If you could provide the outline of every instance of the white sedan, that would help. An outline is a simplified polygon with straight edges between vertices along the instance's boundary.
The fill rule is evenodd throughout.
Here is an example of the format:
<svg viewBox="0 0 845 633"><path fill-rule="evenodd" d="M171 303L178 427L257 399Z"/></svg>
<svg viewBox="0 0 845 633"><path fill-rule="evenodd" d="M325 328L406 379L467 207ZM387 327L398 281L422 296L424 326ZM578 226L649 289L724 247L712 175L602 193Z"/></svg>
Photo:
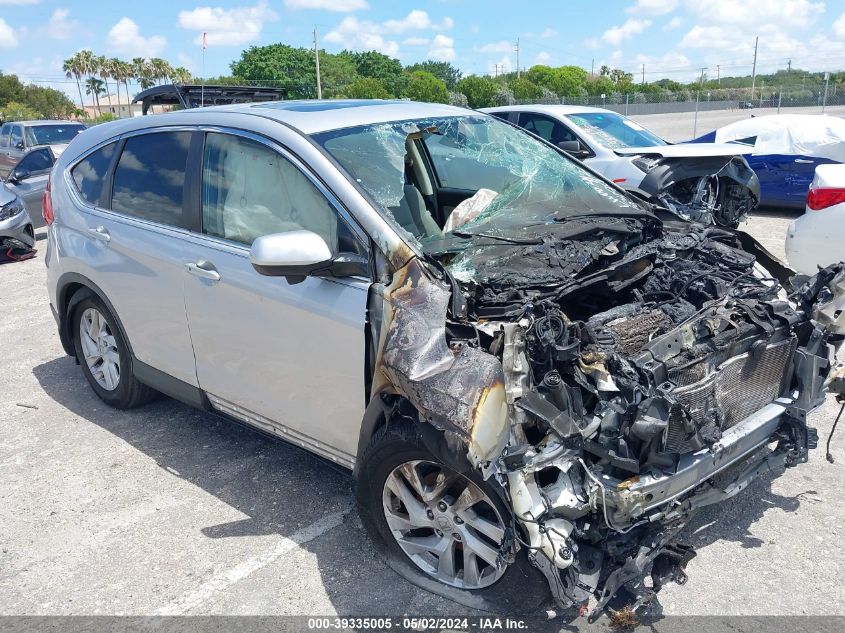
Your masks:
<svg viewBox="0 0 845 633"><path fill-rule="evenodd" d="M653 201L690 220L734 227L760 202L759 181L742 156L747 147L735 144L697 143L670 144L634 121L610 110L580 106L554 105L514 105L481 109L485 112L514 124L562 149L617 185Z"/></svg>
<svg viewBox="0 0 845 633"><path fill-rule="evenodd" d="M788 228L785 246L786 254L790 265L798 272L807 275L813 275L822 267L845 260L845 164L827 164L818 166L808 194L805 213L792 222Z"/></svg>

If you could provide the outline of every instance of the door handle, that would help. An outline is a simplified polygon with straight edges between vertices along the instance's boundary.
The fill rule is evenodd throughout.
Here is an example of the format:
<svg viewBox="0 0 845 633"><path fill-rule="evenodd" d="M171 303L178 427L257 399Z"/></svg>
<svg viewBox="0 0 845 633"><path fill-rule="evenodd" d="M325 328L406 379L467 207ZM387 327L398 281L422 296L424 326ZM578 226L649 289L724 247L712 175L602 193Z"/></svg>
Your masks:
<svg viewBox="0 0 845 633"><path fill-rule="evenodd" d="M809 159L804 159L798 158L794 160L795 163L804 164L811 164L815 161L813 161Z"/></svg>
<svg viewBox="0 0 845 633"><path fill-rule="evenodd" d="M212 263L202 260L202 261L186 263L186 268L189 273L195 276L215 282L220 280L221 276Z"/></svg>
<svg viewBox="0 0 845 633"><path fill-rule="evenodd" d="M102 225L95 228L89 228L88 231L91 236L101 241L108 243L111 238L110 234L106 228Z"/></svg>

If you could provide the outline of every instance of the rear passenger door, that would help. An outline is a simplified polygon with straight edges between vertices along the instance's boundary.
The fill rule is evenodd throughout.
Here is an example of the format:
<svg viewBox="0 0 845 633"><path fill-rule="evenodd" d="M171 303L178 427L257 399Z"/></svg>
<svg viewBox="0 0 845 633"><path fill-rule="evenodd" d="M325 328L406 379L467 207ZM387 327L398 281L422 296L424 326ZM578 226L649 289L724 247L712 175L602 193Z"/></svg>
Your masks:
<svg viewBox="0 0 845 633"><path fill-rule="evenodd" d="M185 130L158 129L134 134L100 148L75 165L71 174L82 202L83 226L77 227L84 243L85 258L76 266L100 287L113 306L125 330L133 354L141 364L135 367L136 375L147 382L158 370L193 386L197 385L195 366L184 304L184 241L190 220L185 210L185 173L193 132Z"/></svg>
<svg viewBox="0 0 845 633"><path fill-rule="evenodd" d="M185 298L200 387L207 392L214 408L350 466L354 457L365 404L365 309L370 280L362 277L332 278L308 277L298 282L260 275L250 263L249 250L255 237L304 229L320 234L334 254L367 255L364 237L333 198L301 164L278 144L246 132L209 131L199 157L197 195L202 232L191 237L184 260Z"/></svg>

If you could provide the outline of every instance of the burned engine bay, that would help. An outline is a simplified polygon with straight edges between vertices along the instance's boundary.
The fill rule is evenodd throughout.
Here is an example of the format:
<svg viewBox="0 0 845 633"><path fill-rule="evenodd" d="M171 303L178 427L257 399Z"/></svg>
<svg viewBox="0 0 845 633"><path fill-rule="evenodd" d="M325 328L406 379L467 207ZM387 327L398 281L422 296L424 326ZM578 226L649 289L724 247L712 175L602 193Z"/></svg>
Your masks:
<svg viewBox="0 0 845 633"><path fill-rule="evenodd" d="M464 249L411 259L382 290L377 378L372 391L399 395L412 406L420 423L438 428L455 448L454 468L474 468L500 484L513 511L511 531L499 545L501 565L507 565L522 548L544 575L559 606L580 608L593 598L592 619L617 601L635 607L649 600L666 581L685 581L683 568L695 553L676 538L696 510L734 496L759 474L803 463L818 439L805 417L824 400L826 379L845 330L845 271L842 264L828 268L794 290L761 248L752 252L742 249L750 238L732 230L697 224L662 222L651 213L590 214L516 238L476 234Z"/></svg>

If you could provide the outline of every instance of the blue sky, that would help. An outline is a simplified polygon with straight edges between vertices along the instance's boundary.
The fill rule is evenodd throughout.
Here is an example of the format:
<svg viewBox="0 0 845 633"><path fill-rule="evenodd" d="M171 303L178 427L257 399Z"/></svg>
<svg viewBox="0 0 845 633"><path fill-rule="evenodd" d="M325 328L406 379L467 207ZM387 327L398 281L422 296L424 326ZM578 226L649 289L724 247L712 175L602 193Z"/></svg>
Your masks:
<svg viewBox="0 0 845 633"><path fill-rule="evenodd" d="M520 39L520 65L546 64L611 65L640 75L644 63L647 81L668 77L688 81L706 67L709 75L750 74L755 34L760 36L758 70L765 73L784 67L790 58L794 67L831 71L845 68L845 0L543 0L519 3L512 0L415 0L408 2L375 0L121 0L106 2L55 0L0 0L0 70L30 81L70 90L61 73L61 61L82 48L117 57L161 56L198 74L202 70L201 32L209 33L204 69L208 75L227 74L229 63L250 45L282 42L297 46L311 46L312 28L317 28L321 46L331 51L377 49L409 63L431 58L450 61L467 73L493 73L498 67L509 71L516 68L515 40Z"/></svg>

